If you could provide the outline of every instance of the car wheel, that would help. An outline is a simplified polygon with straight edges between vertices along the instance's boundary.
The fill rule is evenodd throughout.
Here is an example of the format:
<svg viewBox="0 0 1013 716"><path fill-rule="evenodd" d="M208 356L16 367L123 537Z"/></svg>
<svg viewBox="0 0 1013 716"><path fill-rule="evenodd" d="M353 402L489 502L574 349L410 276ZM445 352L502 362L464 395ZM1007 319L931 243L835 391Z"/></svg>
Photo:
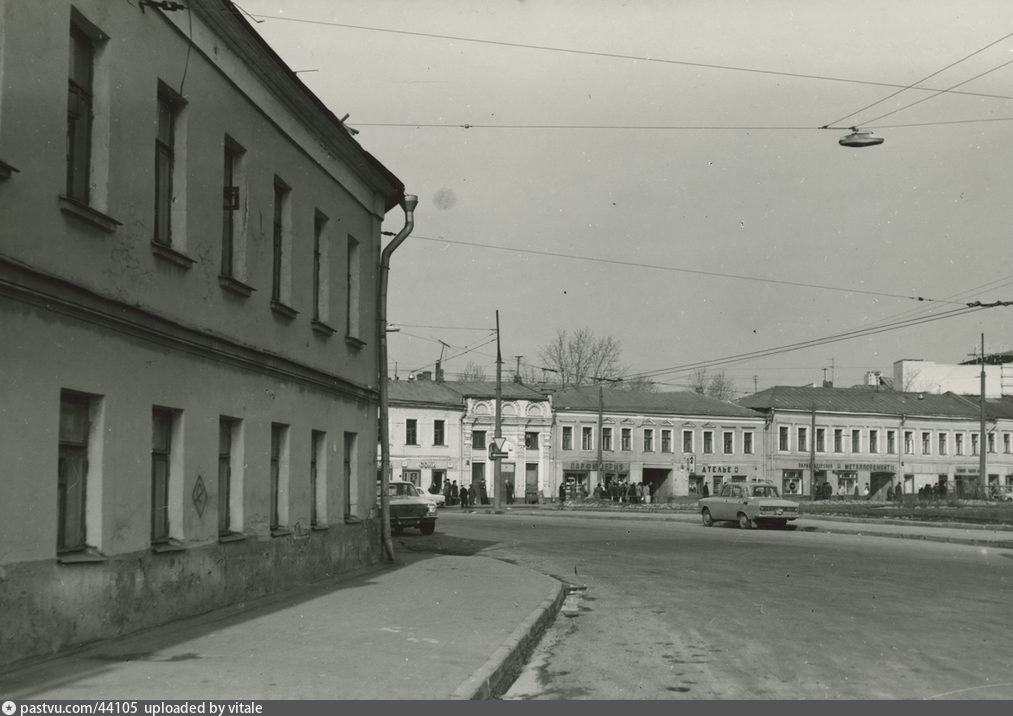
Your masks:
<svg viewBox="0 0 1013 716"><path fill-rule="evenodd" d="M741 529L751 529L754 525L753 521L744 513L739 513L738 518L738 523Z"/></svg>
<svg viewBox="0 0 1013 716"><path fill-rule="evenodd" d="M714 521L710 512L708 508L704 508L702 512L702 519L703 525L709 527L714 525Z"/></svg>
<svg viewBox="0 0 1013 716"><path fill-rule="evenodd" d="M436 524L434 520L433 522L423 523L419 528L422 535L432 535L435 531Z"/></svg>

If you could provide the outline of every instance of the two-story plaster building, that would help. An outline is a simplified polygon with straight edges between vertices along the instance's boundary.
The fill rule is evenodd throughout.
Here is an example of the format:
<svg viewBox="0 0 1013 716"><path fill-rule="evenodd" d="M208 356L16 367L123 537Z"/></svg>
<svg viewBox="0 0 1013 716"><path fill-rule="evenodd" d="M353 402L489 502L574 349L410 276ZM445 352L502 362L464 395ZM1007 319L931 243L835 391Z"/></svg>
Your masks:
<svg viewBox="0 0 1013 716"><path fill-rule="evenodd" d="M987 482L981 479L979 458L981 446L981 405L976 399L951 393L904 392L885 389L781 386L768 389L738 401L742 405L765 414L768 424L764 454L768 456L767 470L786 494L825 494L821 489L836 495L864 495L867 486L873 499L883 499L889 489L902 489L905 494L915 494L927 485L945 485L948 493L960 496L981 495L985 485L1013 484L1013 426L1009 400L986 401Z"/></svg>
<svg viewBox="0 0 1013 716"><path fill-rule="evenodd" d="M563 484L590 494L598 484L605 486L614 481L647 484L655 500L688 495L703 495L705 486L711 493L724 482L756 480L765 477L761 441L765 419L753 410L692 392L636 392L592 386L566 388L552 394L552 402L555 419L553 445L553 491Z"/></svg>
<svg viewBox="0 0 1013 716"><path fill-rule="evenodd" d="M99 0L0 0L0 357L0 605L0 664L47 655L66 647L153 626L374 562L380 557L374 464L378 403L377 281L383 217L405 199L403 184L354 140L344 126L275 54L232 3L222 0L189 0L183 5Z"/></svg>
<svg viewBox="0 0 1013 716"><path fill-rule="evenodd" d="M391 468L393 477L409 481L427 492L434 488L441 492L447 484L464 481L462 424L465 411L463 396L447 384L427 379L388 382Z"/></svg>

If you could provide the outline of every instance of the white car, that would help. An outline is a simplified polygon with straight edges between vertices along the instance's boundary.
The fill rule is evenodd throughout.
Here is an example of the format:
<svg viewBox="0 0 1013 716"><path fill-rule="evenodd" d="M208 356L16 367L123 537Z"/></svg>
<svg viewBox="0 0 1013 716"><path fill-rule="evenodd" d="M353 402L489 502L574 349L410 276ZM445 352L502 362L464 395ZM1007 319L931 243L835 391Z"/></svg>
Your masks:
<svg viewBox="0 0 1013 716"><path fill-rule="evenodd" d="M418 494L422 497L432 501L439 507L444 507L446 502L446 497L441 493L430 493L429 491L416 487Z"/></svg>

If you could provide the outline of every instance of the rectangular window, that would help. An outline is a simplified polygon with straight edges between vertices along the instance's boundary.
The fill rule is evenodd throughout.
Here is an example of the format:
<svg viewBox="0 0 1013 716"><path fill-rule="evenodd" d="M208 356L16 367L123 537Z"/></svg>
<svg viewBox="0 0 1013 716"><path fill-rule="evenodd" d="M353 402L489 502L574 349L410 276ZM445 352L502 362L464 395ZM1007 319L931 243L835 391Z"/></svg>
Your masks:
<svg viewBox="0 0 1013 716"><path fill-rule="evenodd" d="M525 446L526 450L538 450L539 446L539 432L526 431L524 435L525 439Z"/></svg>
<svg viewBox="0 0 1013 716"><path fill-rule="evenodd" d="M694 452L694 434L692 430L682 430L682 453L691 454Z"/></svg>
<svg viewBox="0 0 1013 716"><path fill-rule="evenodd" d="M274 185L272 248L272 300L277 303L287 304L289 296L288 266L289 262L288 249L291 242L291 215L290 200L291 190L279 177L275 176Z"/></svg>
<svg viewBox="0 0 1013 716"><path fill-rule="evenodd" d="M434 427L433 444L436 446L445 446L446 444L445 439L445 420L434 420Z"/></svg>
<svg viewBox="0 0 1013 716"><path fill-rule="evenodd" d="M653 429L645 429L643 435L643 452L654 452L654 433Z"/></svg>
<svg viewBox="0 0 1013 716"><path fill-rule="evenodd" d="M486 431L472 431L472 446L473 450L483 450L487 449L486 438Z"/></svg>
<svg viewBox="0 0 1013 716"><path fill-rule="evenodd" d="M358 436L355 432L345 432L343 436L343 469L342 473L343 485L343 506L345 518L354 515L358 507L358 499L357 486L353 478L357 474L358 460L357 450Z"/></svg>
<svg viewBox="0 0 1013 716"><path fill-rule="evenodd" d="M405 445L418 445L417 436L417 419L406 419L405 434Z"/></svg>
<svg viewBox="0 0 1013 716"><path fill-rule="evenodd" d="M83 549L86 545L86 501L89 472L88 456L90 427L90 400L86 397L64 391L61 393L59 425L57 553Z"/></svg>
<svg viewBox="0 0 1013 716"><path fill-rule="evenodd" d="M222 274L229 279L242 279L245 253L242 226L242 212L238 211L242 200L243 155L246 151L228 136L225 139L225 170L222 187Z"/></svg>
<svg viewBox="0 0 1013 716"><path fill-rule="evenodd" d="M843 433L842 429L834 429L833 433L834 449L833 447L835 453L843 452Z"/></svg>
<svg viewBox="0 0 1013 716"><path fill-rule="evenodd" d="M714 454L714 436L713 431L705 430L703 433L703 454Z"/></svg>
<svg viewBox="0 0 1013 716"><path fill-rule="evenodd" d="M989 432L986 437L987 443L987 449L989 453L996 453L996 446L995 433Z"/></svg>
<svg viewBox="0 0 1013 716"><path fill-rule="evenodd" d="M961 456L965 455L965 450L964 435L961 433L957 433L955 436L955 451L956 455Z"/></svg>
<svg viewBox="0 0 1013 716"><path fill-rule="evenodd" d="M664 428L661 432L661 451L665 453L670 453L673 451L672 436L672 431Z"/></svg>
<svg viewBox="0 0 1013 716"><path fill-rule="evenodd" d="M804 427L797 427L797 450L801 452L805 452L809 449L808 442L808 428Z"/></svg>
<svg viewBox="0 0 1013 716"><path fill-rule="evenodd" d="M789 450L789 428L786 426L779 426L778 433L779 438L778 447L779 451L786 452Z"/></svg>
<svg viewBox="0 0 1013 716"><path fill-rule="evenodd" d="M896 430L887 430L887 454L897 454L896 434Z"/></svg>
<svg viewBox="0 0 1013 716"><path fill-rule="evenodd" d="M869 433L869 452L873 454L879 454L879 431L872 429Z"/></svg>
<svg viewBox="0 0 1013 716"><path fill-rule="evenodd" d="M94 113L93 83L95 48L92 38L78 25L72 24L70 30L70 54L67 129L67 176L66 197L87 205L90 201L92 128Z"/></svg>
<svg viewBox="0 0 1013 716"><path fill-rule="evenodd" d="M232 533L232 516L231 512L233 492L232 479L232 449L234 421L227 418L220 418L219 423L218 491L218 530L219 536L225 536Z"/></svg>
<svg viewBox="0 0 1013 716"><path fill-rule="evenodd" d="M346 283L346 335L352 338L360 338L360 317L361 307L360 303L361 281L360 251L359 242L349 235L347 244Z"/></svg>
<svg viewBox="0 0 1013 716"><path fill-rule="evenodd" d="M270 528L273 533L287 532L289 472L288 445L289 425L271 423L270 470L270 504L269 508Z"/></svg>
<svg viewBox="0 0 1013 716"><path fill-rule="evenodd" d="M172 245L171 222L171 214L173 191L173 174L175 131L177 104L165 89L160 84L157 99L157 113L155 147L155 180L154 241L168 246Z"/></svg>
<svg viewBox="0 0 1013 716"><path fill-rule="evenodd" d="M815 451L817 452L826 453L826 428L816 428L815 441L816 439Z"/></svg>
<svg viewBox="0 0 1013 716"><path fill-rule="evenodd" d="M723 454L729 455L734 453L734 433L730 431L724 431L722 435L722 442Z"/></svg>
<svg viewBox="0 0 1013 716"><path fill-rule="evenodd" d="M972 455L979 455L979 433L971 433L971 445Z"/></svg>
<svg viewBox="0 0 1013 716"><path fill-rule="evenodd" d="M913 431L904 431L904 454L914 454L914 435Z"/></svg>
<svg viewBox="0 0 1013 716"><path fill-rule="evenodd" d="M754 454L754 434L751 432L743 432L743 453L749 455Z"/></svg>
<svg viewBox="0 0 1013 716"><path fill-rule="evenodd" d="M621 428L621 451L632 451L632 434L630 428Z"/></svg>
<svg viewBox="0 0 1013 716"><path fill-rule="evenodd" d="M325 323L329 320L330 282L329 268L330 264L329 238L326 231L328 222L327 216L316 210L314 217L313 274L313 299L314 303L313 320Z"/></svg>
<svg viewBox="0 0 1013 716"><path fill-rule="evenodd" d="M562 426L562 450L566 450L568 451L573 449L573 426Z"/></svg>
<svg viewBox="0 0 1013 716"><path fill-rule="evenodd" d="M152 544L166 543L170 537L170 524L169 503L173 421L174 417L171 411L154 407L152 414L153 423L152 454L151 540Z"/></svg>
<svg viewBox="0 0 1013 716"><path fill-rule="evenodd" d="M591 427L582 427L581 432L581 450L588 451L593 449L593 432Z"/></svg>
<svg viewBox="0 0 1013 716"><path fill-rule="evenodd" d="M1011 433L1003 433L1003 453L1010 454L1013 450L1013 440L1011 440Z"/></svg>
<svg viewBox="0 0 1013 716"><path fill-rule="evenodd" d="M861 430L851 430L851 452L856 453L861 452Z"/></svg>
<svg viewBox="0 0 1013 716"><path fill-rule="evenodd" d="M326 432L313 430L311 434L310 473L309 477L310 483L310 527L318 527L326 523Z"/></svg>
<svg viewBox="0 0 1013 716"><path fill-rule="evenodd" d="M602 427L602 447L603 451L613 451L613 429L610 427Z"/></svg>
<svg viewBox="0 0 1013 716"><path fill-rule="evenodd" d="M927 455L931 454L931 435L928 431L923 431L921 435L922 453L923 455Z"/></svg>
<svg viewBox="0 0 1013 716"><path fill-rule="evenodd" d="M941 432L937 434L938 455L948 455L947 435L946 433Z"/></svg>

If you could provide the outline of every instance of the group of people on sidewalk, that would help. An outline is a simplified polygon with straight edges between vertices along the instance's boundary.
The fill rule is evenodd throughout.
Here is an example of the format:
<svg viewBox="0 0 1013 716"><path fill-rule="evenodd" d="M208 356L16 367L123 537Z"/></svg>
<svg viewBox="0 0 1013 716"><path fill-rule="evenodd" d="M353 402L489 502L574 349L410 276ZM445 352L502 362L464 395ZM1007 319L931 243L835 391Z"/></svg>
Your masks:
<svg viewBox="0 0 1013 716"><path fill-rule="evenodd" d="M594 498L600 500L610 500L618 503L641 504L650 504L652 500L652 485L645 481L638 482L620 481L609 481L605 485L599 484L595 486L592 493ZM571 493L566 482L562 482L559 487L559 502L562 503L577 496L584 498L588 497L585 485L580 485L575 495Z"/></svg>
<svg viewBox="0 0 1013 716"><path fill-rule="evenodd" d="M458 505L463 509L472 507L476 504L489 504L484 482L473 483L470 488L465 484L459 485L455 479L444 483L442 494L445 498L445 505L450 506ZM504 481L504 495L506 504L513 504L514 498L514 491L512 481L508 479Z"/></svg>

